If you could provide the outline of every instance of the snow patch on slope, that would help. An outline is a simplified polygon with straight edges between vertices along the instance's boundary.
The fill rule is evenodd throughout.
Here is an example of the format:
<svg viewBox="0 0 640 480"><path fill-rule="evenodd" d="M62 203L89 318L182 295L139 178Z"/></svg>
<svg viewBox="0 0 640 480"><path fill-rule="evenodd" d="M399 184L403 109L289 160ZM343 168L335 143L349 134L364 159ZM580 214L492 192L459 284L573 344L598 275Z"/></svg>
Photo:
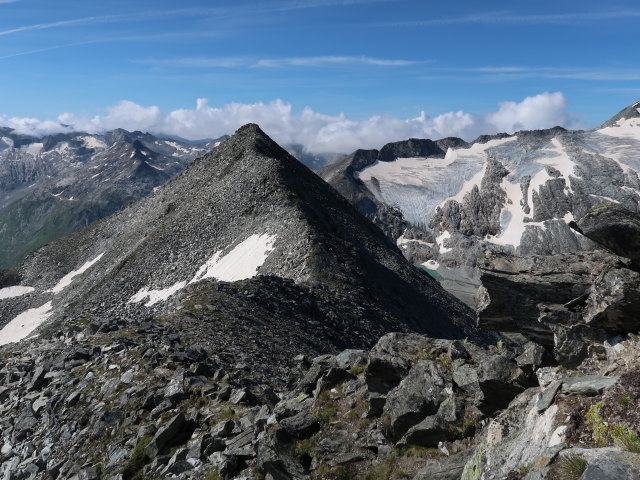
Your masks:
<svg viewBox="0 0 640 480"><path fill-rule="evenodd" d="M439 253L445 253L452 250L452 248L445 247L443 242L451 237L451 235L448 231L444 231L442 234L437 237L436 238L436 242L439 246Z"/></svg>
<svg viewBox="0 0 640 480"><path fill-rule="evenodd" d="M34 291L34 287L26 286L9 286L11 287L0 288L0 300L3 299L16 297L21 296Z"/></svg>
<svg viewBox="0 0 640 480"><path fill-rule="evenodd" d="M200 268L194 277L189 283L193 283L206 278L215 278L222 281L236 281L254 277L257 273L258 269L264 262L272 250L277 236L266 234L260 235L254 234L239 244L227 254L221 257L222 250L215 253Z"/></svg>
<svg viewBox="0 0 640 480"><path fill-rule="evenodd" d="M223 256L221 250L214 253L198 270L190 281L180 281L167 288L154 290L144 287L131 297L127 303L136 303L148 300L145 306L151 306L160 301L164 301L187 285L208 278L214 278L218 280L232 282L254 277L261 266L272 251L277 235L261 234L263 235L253 234L233 248L230 252Z"/></svg>
<svg viewBox="0 0 640 480"><path fill-rule="evenodd" d="M107 147L106 143L95 137L89 136L82 136L81 139L86 147L92 149L106 149Z"/></svg>
<svg viewBox="0 0 640 480"><path fill-rule="evenodd" d="M640 140L640 118L632 118L628 119L620 119L615 125L597 130L597 132L605 135L622 139L629 139Z"/></svg>
<svg viewBox="0 0 640 480"><path fill-rule="evenodd" d="M60 292L69 285L70 285L75 277L83 273L101 259L104 254L104 252L92 260L88 261L78 269L71 272L66 275L51 289L46 291L48 292L56 294ZM70 200L74 199L72 196Z"/></svg>
<svg viewBox="0 0 640 480"><path fill-rule="evenodd" d="M501 233L491 239L491 242L502 245L510 245L519 246L526 225L524 219L526 215L520 203L522 196L522 191L519 183L512 183L505 177L502 182L501 187L507 194L507 202L501 213L500 219L501 225Z"/></svg>
<svg viewBox="0 0 640 480"><path fill-rule="evenodd" d="M191 152L190 151L177 143L172 141L165 141L165 145L166 144L172 147L178 151L181 152L185 154L189 154Z"/></svg>
<svg viewBox="0 0 640 480"><path fill-rule="evenodd" d="M52 303L50 301L39 307L27 310L16 317L3 327L0 331L0 345L16 342L25 338L47 319L51 315Z"/></svg>
<svg viewBox="0 0 640 480"><path fill-rule="evenodd" d="M43 148L43 143L33 143L31 144L23 147L20 149L27 153L35 156L41 152Z"/></svg>
<svg viewBox="0 0 640 480"><path fill-rule="evenodd" d="M501 233L495 236L487 236L486 240L498 245L511 245L517 248L520 244L522 236L527 227L539 227L544 228L544 222L525 222L524 218L528 216L523 210L522 201L524 200L520 183L521 178L514 178L513 174L504 178L501 184L501 188L507 195L507 201L501 212L500 222L501 226ZM574 174L575 163L568 156L557 138L552 138L550 146L540 150L543 155L534 159L535 164L552 167L560 172L561 177L565 179L566 191L571 193L571 178ZM547 181L553 179L544 167L531 176L527 197L527 204L533 209L533 192L539 192L541 187L545 185Z"/></svg>
<svg viewBox="0 0 640 480"><path fill-rule="evenodd" d="M397 239L396 245L398 246L398 247L406 249L408 245L412 243L416 243L430 247L434 247L434 244L418 239L410 239L404 238L404 234Z"/></svg>
<svg viewBox="0 0 640 480"><path fill-rule="evenodd" d="M182 281L176 283L168 288L156 290L150 290L146 287L141 289L129 299L128 303L136 303L144 301L148 298L150 300L144 305L149 307L161 301L166 301L169 297L183 288L187 285L187 281Z"/></svg>
<svg viewBox="0 0 640 480"><path fill-rule="evenodd" d="M433 260L429 260L427 261L422 263L422 265L432 270L437 270L440 266L440 265L437 261Z"/></svg>

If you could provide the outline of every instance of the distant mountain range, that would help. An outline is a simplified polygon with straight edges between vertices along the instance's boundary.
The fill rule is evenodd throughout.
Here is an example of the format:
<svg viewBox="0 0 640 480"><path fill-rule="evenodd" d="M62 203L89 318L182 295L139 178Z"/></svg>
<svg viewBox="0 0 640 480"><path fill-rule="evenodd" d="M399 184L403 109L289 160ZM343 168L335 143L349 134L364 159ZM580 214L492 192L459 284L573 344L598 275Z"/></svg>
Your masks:
<svg viewBox="0 0 640 480"><path fill-rule="evenodd" d="M483 258L485 250L544 255L594 249L593 243L568 227L568 222L583 216L595 205L614 202L636 213L640 208L640 102L626 108L600 127L587 131L571 131L558 127L552 129L483 136L471 142L450 138L435 141L415 139L385 145L381 150L358 150L347 158L324 169L320 175L351 201L358 210L378 224L412 261L429 270L468 303L472 303L478 282L477 261Z"/></svg>
<svg viewBox="0 0 640 480"><path fill-rule="evenodd" d="M482 136L470 143L458 138L406 140L385 145L379 150L359 150L347 156L338 154L311 154L299 145L284 146L286 150L322 176L362 213L378 225L411 261L428 270L450 290L472 305L478 283L477 260L485 249L544 254L569 252L595 248L593 243L571 230L566 224L602 202L616 202L636 212L640 201L640 102L626 108L599 128L587 131L569 131L562 128ZM4 237L0 249L0 267L9 267L39 246L112 213L128 201L148 195L216 145L221 139L196 143L178 139L159 138L149 134L117 130L101 135L78 133L36 138L18 134L6 128L0 130L0 231Z"/></svg>
<svg viewBox="0 0 640 480"><path fill-rule="evenodd" d="M0 267L11 265L39 246L85 226L115 211L127 202L147 195L183 170L189 163L215 146L216 141L195 145L173 140L162 139L148 134L115 130L102 135L91 135L82 133L60 134L42 138L23 136L5 128L0 130L0 230L2 237L0 248Z"/></svg>

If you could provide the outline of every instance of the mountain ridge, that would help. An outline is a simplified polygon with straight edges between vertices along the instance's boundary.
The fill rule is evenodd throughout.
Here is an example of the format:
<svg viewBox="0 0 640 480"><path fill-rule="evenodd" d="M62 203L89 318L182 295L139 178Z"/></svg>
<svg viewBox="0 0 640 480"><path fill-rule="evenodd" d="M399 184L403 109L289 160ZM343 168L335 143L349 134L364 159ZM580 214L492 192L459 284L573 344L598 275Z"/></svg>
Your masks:
<svg viewBox="0 0 640 480"><path fill-rule="evenodd" d="M268 137L255 125L247 125L211 152L197 160L158 191L85 228L32 252L25 261L3 274L5 289L18 282L36 290L0 303L0 315L7 320L52 303L46 317L53 323L97 317L138 319L163 315L169 321L184 322L184 314L192 308L183 292L218 296L244 310L261 314L251 297L237 296L237 287L219 294L217 283L199 287L197 282L211 278L223 283L243 281L246 289L290 292L281 300L274 293L274 308L295 313L273 317L288 325L283 331L300 332L306 323L286 301L317 306L316 320L306 327L317 333L316 352L343 346L366 346L387 331L421 331L449 338L474 338L487 342L492 336L477 330L472 311L445 292L430 276L406 262L398 248L376 227L364 218L337 192ZM245 329L243 322L233 316L226 321ZM279 356L281 362L290 362L289 348ZM187 317L202 314L194 310Z"/></svg>

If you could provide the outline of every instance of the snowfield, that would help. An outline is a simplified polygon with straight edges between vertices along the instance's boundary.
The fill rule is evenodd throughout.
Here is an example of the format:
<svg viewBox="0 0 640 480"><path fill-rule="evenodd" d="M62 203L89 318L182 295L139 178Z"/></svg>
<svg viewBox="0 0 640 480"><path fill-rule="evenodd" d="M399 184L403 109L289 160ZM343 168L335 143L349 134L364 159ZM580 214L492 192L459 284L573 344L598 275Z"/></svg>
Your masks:
<svg viewBox="0 0 640 480"><path fill-rule="evenodd" d="M425 158L421 157L399 158L391 162L377 162L367 167L357 174L358 178L365 183L378 200L399 209L407 220L417 225L427 226L437 206L449 199L461 198L482 180L487 157L495 148L515 142L515 136L493 140L483 144L478 143L469 148L449 149L444 158Z"/></svg>
<svg viewBox="0 0 640 480"><path fill-rule="evenodd" d="M50 301L40 307L27 310L16 317L12 320L0 330L0 345L4 345L22 340L28 336L51 315L52 305Z"/></svg>
<svg viewBox="0 0 640 480"><path fill-rule="evenodd" d="M640 140L640 118L631 118L629 119L622 119L615 123L616 125L608 127L598 130L599 133L621 139L629 139Z"/></svg>
<svg viewBox="0 0 640 480"><path fill-rule="evenodd" d="M144 301L148 298L148 302L144 306L151 306L161 301L166 301L171 296L183 288L188 284L186 281L178 282L168 288L156 290L150 290L146 287L141 289L129 299L128 303L136 303Z"/></svg>
<svg viewBox="0 0 640 480"><path fill-rule="evenodd" d="M43 147L43 143L33 143L26 146L20 149L27 153L34 156L39 154L42 151Z"/></svg>
<svg viewBox="0 0 640 480"><path fill-rule="evenodd" d="M97 138L90 136L82 136L81 139L86 147L92 149L106 149L107 145L102 141Z"/></svg>
<svg viewBox="0 0 640 480"><path fill-rule="evenodd" d="M227 255L221 256L222 251L218 251L203 264L194 277L189 283L193 283L206 278L215 278L219 280L232 282L254 277L257 273L258 268L263 265L264 262L273 248L277 235L270 235L266 234L260 235L254 234L239 244L232 250Z"/></svg>

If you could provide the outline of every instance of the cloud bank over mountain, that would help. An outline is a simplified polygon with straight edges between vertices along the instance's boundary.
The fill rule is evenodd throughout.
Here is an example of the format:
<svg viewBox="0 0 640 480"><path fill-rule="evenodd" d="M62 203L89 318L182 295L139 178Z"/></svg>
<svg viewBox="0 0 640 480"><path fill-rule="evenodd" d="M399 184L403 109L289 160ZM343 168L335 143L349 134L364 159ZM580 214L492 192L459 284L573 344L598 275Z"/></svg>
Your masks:
<svg viewBox="0 0 640 480"><path fill-rule="evenodd" d="M260 102L251 104L231 103L218 107L210 105L206 99L197 99L195 109L179 109L166 113L156 106L143 106L125 99L106 109L106 114L92 116L64 113L54 120L0 116L0 125L7 126L23 133L38 136L61 132L82 131L97 133L117 128L146 131L156 134L175 135L189 139L213 138L232 133L239 127L250 122L257 123L277 141L284 144L302 144L309 152L350 152L358 148L378 148L386 143L411 138L438 138L456 136L471 140L481 134L548 128L558 125L570 126L573 122L565 96L560 92L545 92L516 102L510 101L500 103L496 111L478 115L459 110L431 117L425 112L414 118L405 119L386 115L377 115L361 120L350 119L344 113L334 116L319 113L308 107L297 113L291 104L279 99L266 103Z"/></svg>

